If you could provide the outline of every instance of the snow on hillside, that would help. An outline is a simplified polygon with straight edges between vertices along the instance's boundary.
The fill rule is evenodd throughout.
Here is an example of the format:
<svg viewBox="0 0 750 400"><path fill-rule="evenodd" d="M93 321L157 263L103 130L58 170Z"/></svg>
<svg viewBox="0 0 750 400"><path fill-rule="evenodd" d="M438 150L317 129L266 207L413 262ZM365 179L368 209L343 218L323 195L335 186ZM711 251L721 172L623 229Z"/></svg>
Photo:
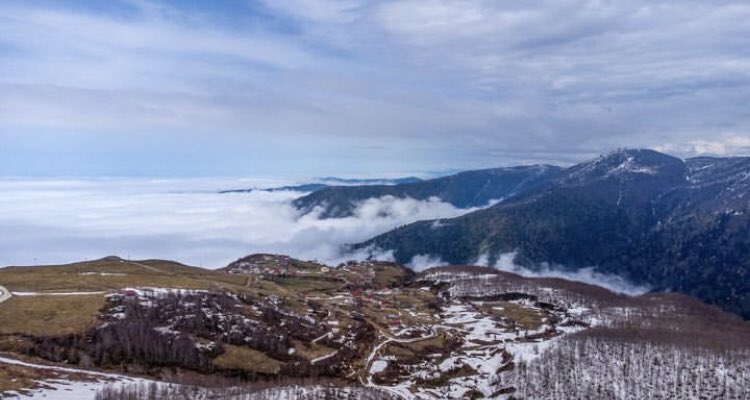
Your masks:
<svg viewBox="0 0 750 400"><path fill-rule="evenodd" d="M55 373L76 374L86 377L86 380L56 379L46 379L40 382L41 387L20 392L6 392L2 395L13 396L20 399L44 399L67 400L79 400L94 399L97 392L108 386L113 387L121 387L134 384L145 385L156 381L140 378L135 378L113 373L105 373L74 368L59 367L26 362L6 357L0 356L0 363Z"/></svg>

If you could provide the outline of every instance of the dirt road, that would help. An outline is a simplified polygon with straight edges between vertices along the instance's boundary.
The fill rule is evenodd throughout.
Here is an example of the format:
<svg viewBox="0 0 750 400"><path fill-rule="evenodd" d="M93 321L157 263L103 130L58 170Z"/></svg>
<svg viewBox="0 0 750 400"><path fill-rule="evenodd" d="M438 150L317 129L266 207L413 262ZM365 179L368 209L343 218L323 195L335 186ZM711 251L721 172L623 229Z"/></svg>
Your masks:
<svg viewBox="0 0 750 400"><path fill-rule="evenodd" d="M6 301L12 297L11 292L3 286L0 286L0 303L2 303Z"/></svg>

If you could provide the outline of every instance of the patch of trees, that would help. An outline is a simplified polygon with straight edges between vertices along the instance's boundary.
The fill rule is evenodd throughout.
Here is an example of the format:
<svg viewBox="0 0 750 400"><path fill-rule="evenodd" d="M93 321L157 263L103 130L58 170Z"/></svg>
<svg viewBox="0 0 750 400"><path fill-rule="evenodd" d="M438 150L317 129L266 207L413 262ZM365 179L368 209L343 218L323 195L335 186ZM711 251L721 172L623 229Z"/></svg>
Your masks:
<svg viewBox="0 0 750 400"><path fill-rule="evenodd" d="M517 388L512 398L519 399L665 399L742 399L750 395L750 354L747 350L719 351L695 347L615 340L615 338L593 337L582 335L562 342L530 363L520 362L515 369L503 377L503 383Z"/></svg>
<svg viewBox="0 0 750 400"><path fill-rule="evenodd" d="M286 377L337 377L342 375L351 361L363 355L369 344L375 340L376 332L364 321L359 321L344 334L352 336L343 343L329 336L318 342L336 350L336 355L314 364L291 351L295 340L307 343L326 334L327 327L308 317L300 317L284 311L271 302L208 292L185 292L154 295L143 297L123 295L111 296L104 308L101 324L84 334L30 338L32 344L25 349L25 353L58 362L64 362L88 367L95 366L139 373L162 373L179 369L204 373L219 373L245 381L264 381L278 377L246 370L221 370L211 361L225 351L223 344L249 347L283 363L277 376ZM259 316L243 313L250 307L260 312Z"/></svg>
<svg viewBox="0 0 750 400"><path fill-rule="evenodd" d="M27 353L57 362L65 362L87 366L93 365L112 368L138 366L149 368L156 367L180 367L209 373L212 369L211 358L218 354L219 347L200 348L191 337L172 331L170 321L179 307L180 300L178 296L171 295L152 299L145 305L135 300L124 299L114 300L115 304L109 304L107 308L117 308L122 311L123 318L110 318L101 326L90 330L84 335L69 335L58 337L46 337L34 338L34 346L27 349Z"/></svg>
<svg viewBox="0 0 750 400"><path fill-rule="evenodd" d="M140 384L134 384L121 386L109 385L96 392L95 400L193 400L199 398L203 398L215 400L284 400L288 399L309 400L393 400L397 398L387 392L371 388L347 387L337 387L320 380L307 380L301 382L290 379L286 382L278 383L271 387L258 384L221 388L210 388L180 385L172 385L160 383Z"/></svg>

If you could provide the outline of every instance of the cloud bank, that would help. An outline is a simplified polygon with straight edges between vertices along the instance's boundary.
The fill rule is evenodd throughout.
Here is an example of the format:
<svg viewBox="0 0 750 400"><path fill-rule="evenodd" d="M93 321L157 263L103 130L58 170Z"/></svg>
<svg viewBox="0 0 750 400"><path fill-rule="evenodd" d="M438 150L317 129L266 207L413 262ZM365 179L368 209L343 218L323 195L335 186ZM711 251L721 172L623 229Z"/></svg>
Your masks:
<svg viewBox="0 0 750 400"><path fill-rule="evenodd" d="M598 272L594 267L588 267L575 270L566 269L561 266L551 266L547 263L542 263L535 268L528 268L515 263L516 252L498 254L494 262L490 262L489 254L481 254L471 265L482 266L494 268L502 271L514 273L526 277L537 277L560 278L568 280L581 282L603 287L614 292L630 295L637 295L645 293L650 290L648 286L634 284L617 275ZM413 257L406 265L417 272L430 268L449 265L438 256L427 254L421 254ZM362 250L363 255L379 260L390 261L394 259L391 251L370 248Z"/></svg>
<svg viewBox="0 0 750 400"><path fill-rule="evenodd" d="M415 271L419 272L430 268L435 267L441 266L446 264L441 258L436 256L425 254L415 255L410 262L406 265ZM374 254L373 258L379 259L383 259L383 255L379 254Z"/></svg>
<svg viewBox="0 0 750 400"><path fill-rule="evenodd" d="M216 268L245 255L258 252L281 253L304 259L315 259L330 263L342 261L340 245L361 241L401 225L423 219L458 216L471 210L461 210L435 199L424 201L387 197L360 202L353 217L319 220L314 212L301 217L290 202L302 193L253 191L249 193L218 194L215 190L233 186L279 186L281 181L249 182L202 180L139 180L49 181L0 180L0 266L60 263L93 259L113 254L134 259L155 258L171 259L194 265Z"/></svg>
<svg viewBox="0 0 750 400"><path fill-rule="evenodd" d="M593 267L583 268L573 271L559 267L551 266L545 263L540 265L536 268L531 269L515 263L516 254L515 252L500 254L493 265L489 261L489 255L485 254L481 255L474 264L478 265L492 267L500 270L517 274L527 277L546 277L559 278L586 283L603 287L614 292L632 295L644 294L650 290L647 286L636 285L621 277L616 275L597 272Z"/></svg>

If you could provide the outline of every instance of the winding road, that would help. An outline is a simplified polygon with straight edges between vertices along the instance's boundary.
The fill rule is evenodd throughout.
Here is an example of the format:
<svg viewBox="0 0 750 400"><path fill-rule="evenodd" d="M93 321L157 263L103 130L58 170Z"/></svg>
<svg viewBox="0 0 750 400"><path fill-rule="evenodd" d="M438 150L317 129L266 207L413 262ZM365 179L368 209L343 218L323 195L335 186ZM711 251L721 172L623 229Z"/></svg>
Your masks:
<svg viewBox="0 0 750 400"><path fill-rule="evenodd" d="M384 390L403 399L407 399L411 397L411 393L407 388L395 386L379 385L372 381L371 366L381 348L392 342L401 343L413 343L433 339L437 336L437 332L433 329L428 336L406 339L402 339L394 337L389 334L372 321L368 320L367 322L374 326L386 339L375 346L366 359L363 372L366 376L366 380L363 379L361 375L359 378L360 382L365 386Z"/></svg>

